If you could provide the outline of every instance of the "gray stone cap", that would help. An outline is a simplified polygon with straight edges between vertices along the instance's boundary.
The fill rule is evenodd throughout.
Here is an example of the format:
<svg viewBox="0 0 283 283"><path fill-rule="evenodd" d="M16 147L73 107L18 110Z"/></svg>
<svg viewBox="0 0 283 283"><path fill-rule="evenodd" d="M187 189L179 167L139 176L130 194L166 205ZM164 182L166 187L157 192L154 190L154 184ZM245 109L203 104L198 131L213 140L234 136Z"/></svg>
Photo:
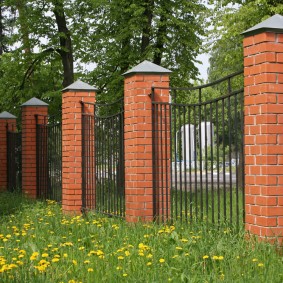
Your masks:
<svg viewBox="0 0 283 283"><path fill-rule="evenodd" d="M22 107L27 106L48 106L48 104L37 98L34 97L32 98L26 102L21 105Z"/></svg>
<svg viewBox="0 0 283 283"><path fill-rule="evenodd" d="M67 87L62 90L62 92L73 91L97 91L97 88L94 87L88 84L81 81L82 80L77 80L77 81L73 83Z"/></svg>
<svg viewBox="0 0 283 283"><path fill-rule="evenodd" d="M135 73L143 73L160 74L168 74L173 72L169 70L153 63L146 60L141 63L137 65L123 74L124 76L127 75Z"/></svg>
<svg viewBox="0 0 283 283"><path fill-rule="evenodd" d="M16 119L17 117L6 111L2 111L4 112L0 113L0 119Z"/></svg>
<svg viewBox="0 0 283 283"><path fill-rule="evenodd" d="M283 33L283 16L277 14L273 16L262 22L247 30L242 33L244 36L248 36L268 31L273 32L279 32Z"/></svg>

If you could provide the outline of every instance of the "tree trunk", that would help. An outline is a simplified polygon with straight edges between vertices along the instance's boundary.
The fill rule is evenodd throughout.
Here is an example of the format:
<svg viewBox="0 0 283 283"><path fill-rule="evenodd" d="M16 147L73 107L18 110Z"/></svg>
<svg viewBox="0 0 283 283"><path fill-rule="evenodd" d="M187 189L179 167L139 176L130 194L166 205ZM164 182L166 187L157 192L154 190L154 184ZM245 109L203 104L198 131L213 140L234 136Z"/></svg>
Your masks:
<svg viewBox="0 0 283 283"><path fill-rule="evenodd" d="M165 20L166 22L166 16L163 14L162 13L160 20L160 24L157 33L155 49L153 64L154 63L158 65L161 65L162 55L163 57L164 45L164 39L166 36L166 25Z"/></svg>
<svg viewBox="0 0 283 283"><path fill-rule="evenodd" d="M72 42L70 32L67 27L67 24L64 12L64 8L63 1L61 0L56 0L58 1L54 1L54 12L58 29L60 41L60 51L59 51L61 58L63 66L64 77L63 82L63 87L67 87L68 86L74 82L74 78L73 57Z"/></svg>
<svg viewBox="0 0 283 283"><path fill-rule="evenodd" d="M143 57L150 43L150 36L152 27L153 11L154 4L154 0L144 0L144 5L145 9L143 15L143 16L146 20L143 27L142 33L141 52L141 56Z"/></svg>

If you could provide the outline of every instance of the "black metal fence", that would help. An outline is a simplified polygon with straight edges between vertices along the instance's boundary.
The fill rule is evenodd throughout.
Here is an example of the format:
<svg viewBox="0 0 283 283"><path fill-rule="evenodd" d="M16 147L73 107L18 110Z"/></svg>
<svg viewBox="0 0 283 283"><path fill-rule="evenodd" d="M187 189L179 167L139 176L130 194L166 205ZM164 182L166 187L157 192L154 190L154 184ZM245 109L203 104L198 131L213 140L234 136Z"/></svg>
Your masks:
<svg viewBox="0 0 283 283"><path fill-rule="evenodd" d="M243 156L243 79L242 72L238 72L215 82L201 86L189 88L173 88L167 89L170 93L171 103L158 102L158 94L167 88L153 88L152 92L153 142L153 169L154 205L155 215L164 220L173 220L177 219L188 222L199 221L205 221L209 223L234 223L238 225L243 222L244 204L243 169L244 171Z"/></svg>
<svg viewBox="0 0 283 283"><path fill-rule="evenodd" d="M82 200L83 210L95 210L101 213L115 216L124 217L125 215L124 156L124 129L123 100L118 101L110 104L90 103L82 102L82 146L83 164L82 173L83 185Z"/></svg>
<svg viewBox="0 0 283 283"><path fill-rule="evenodd" d="M54 200L58 202L62 202L62 128L61 121L56 117L50 117L49 119L45 116L36 115L36 119L37 123L36 128L36 133L37 175L37 198L42 199L47 199Z"/></svg>
<svg viewBox="0 0 283 283"><path fill-rule="evenodd" d="M7 130L7 187L8 185L7 190L11 192L13 192L17 190L21 190L22 176L22 161L21 154L22 150L21 143L21 132L15 132Z"/></svg>

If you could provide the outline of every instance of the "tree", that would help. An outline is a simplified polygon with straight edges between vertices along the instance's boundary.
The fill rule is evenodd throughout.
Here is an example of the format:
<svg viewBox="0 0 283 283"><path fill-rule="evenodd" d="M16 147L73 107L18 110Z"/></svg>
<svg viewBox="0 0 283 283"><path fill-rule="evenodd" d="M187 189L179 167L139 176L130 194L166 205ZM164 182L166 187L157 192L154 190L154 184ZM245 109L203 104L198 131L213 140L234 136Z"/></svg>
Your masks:
<svg viewBox="0 0 283 283"><path fill-rule="evenodd" d="M0 82L5 89L0 90L0 111L9 110L14 113L13 109L33 96L40 98L51 104L56 101L55 109L59 107L61 89L72 83L75 77L79 77L98 87L100 91L97 98L103 101L112 101L123 95L123 79L122 74L135 65L146 59L173 70L173 74L171 78L172 85L191 85L191 81L197 79L198 71L195 65L196 59L201 47L201 37L204 33L204 16L205 6L198 0L87 0L83 1L75 0L3 0L1 8L12 10L6 15L14 23L9 26L12 35L8 44L10 53L2 55L0 69L3 73ZM94 70L85 69L84 65L94 65ZM74 61L76 66L74 72Z"/></svg>
<svg viewBox="0 0 283 283"><path fill-rule="evenodd" d="M189 85L191 79L197 79L198 70L195 66L196 58L199 52L201 45L201 41L200 37L204 32L204 27L202 23L202 14L206 8L196 0L191 1L179 0L147 0L139 1L135 0L125 1L112 0L112 1L100 0L99 6L96 0L92 2L93 8L96 12L96 20L91 19L93 32L89 41L94 43L90 47L89 53L82 54L82 62L88 63L92 60L97 63L96 69L88 74L89 79L95 81L97 86L101 92L107 92L107 97L103 96L102 99L114 100L122 95L123 83L123 78L120 76L131 67L146 59L170 69L174 72L170 80L175 84Z"/></svg>
<svg viewBox="0 0 283 283"><path fill-rule="evenodd" d="M209 41L210 58L209 77L209 81L213 81L229 74L243 69L243 47L242 45L243 37L241 33L271 16L277 13L282 14L283 10L283 5L282 1L272 0L260 0L256 1L250 0L235 0L233 1L216 0L212 1L215 6L210 12L210 16L212 25L214 27L210 34Z"/></svg>

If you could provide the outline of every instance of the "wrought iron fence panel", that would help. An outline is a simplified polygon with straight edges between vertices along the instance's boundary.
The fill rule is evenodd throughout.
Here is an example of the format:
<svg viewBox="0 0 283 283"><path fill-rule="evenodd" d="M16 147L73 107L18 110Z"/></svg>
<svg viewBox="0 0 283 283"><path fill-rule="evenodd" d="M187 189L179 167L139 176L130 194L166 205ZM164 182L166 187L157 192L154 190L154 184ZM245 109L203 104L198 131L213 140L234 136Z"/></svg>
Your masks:
<svg viewBox="0 0 283 283"><path fill-rule="evenodd" d="M192 88L170 88L171 102L167 103L158 101L157 97L162 88L152 88L153 149L153 171L154 205L156 218L163 220L178 220L188 222L203 221L214 224L228 223L238 225L243 222L244 213L243 160L243 103L242 72L238 72L214 83Z"/></svg>
<svg viewBox="0 0 283 283"><path fill-rule="evenodd" d="M55 118L51 119L47 122L48 117L45 117L40 123L38 118L36 133L37 137L36 141L37 161L37 198L54 200L58 202L62 202L62 125L60 121Z"/></svg>
<svg viewBox="0 0 283 283"><path fill-rule="evenodd" d="M21 152L22 154L21 139L21 132L17 132L7 131L7 187L8 191L13 192L21 189L22 179L22 159Z"/></svg>
<svg viewBox="0 0 283 283"><path fill-rule="evenodd" d="M83 180L83 187L82 202L84 210L95 210L101 213L121 217L125 217L125 202L124 169L124 143L123 124L124 120L123 109L123 100L118 101L110 104L102 104L82 103L83 111L82 126L83 168L82 172Z"/></svg>

